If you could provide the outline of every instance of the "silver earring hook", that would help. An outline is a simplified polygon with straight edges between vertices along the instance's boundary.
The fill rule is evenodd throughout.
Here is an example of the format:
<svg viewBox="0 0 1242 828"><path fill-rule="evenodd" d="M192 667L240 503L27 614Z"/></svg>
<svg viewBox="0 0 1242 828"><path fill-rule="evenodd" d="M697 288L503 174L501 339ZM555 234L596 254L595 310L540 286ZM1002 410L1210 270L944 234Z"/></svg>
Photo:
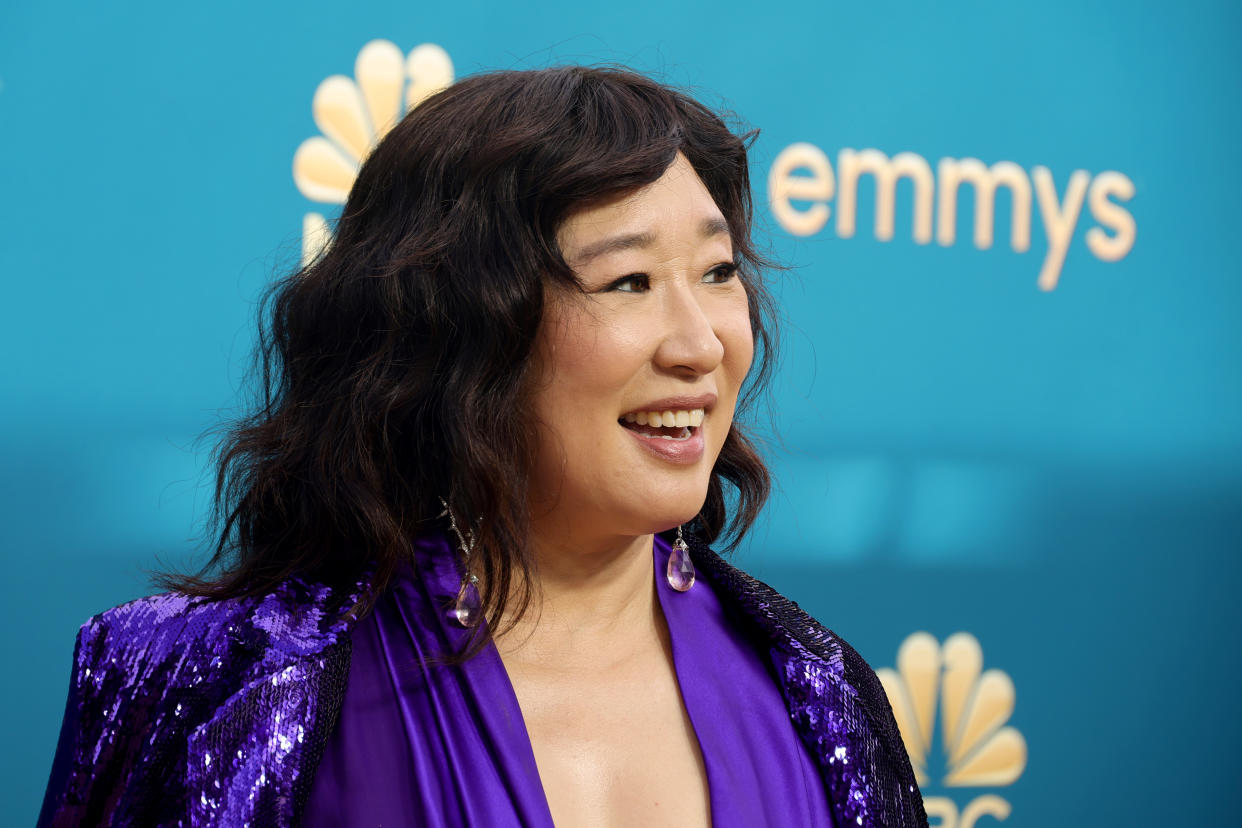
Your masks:
<svg viewBox="0 0 1242 828"><path fill-rule="evenodd" d="M457 524L455 516L443 497L439 498L444 510L439 517L448 517L450 522L450 529L456 537L464 557L468 559L473 550L475 539L472 531L468 542Z"/></svg>

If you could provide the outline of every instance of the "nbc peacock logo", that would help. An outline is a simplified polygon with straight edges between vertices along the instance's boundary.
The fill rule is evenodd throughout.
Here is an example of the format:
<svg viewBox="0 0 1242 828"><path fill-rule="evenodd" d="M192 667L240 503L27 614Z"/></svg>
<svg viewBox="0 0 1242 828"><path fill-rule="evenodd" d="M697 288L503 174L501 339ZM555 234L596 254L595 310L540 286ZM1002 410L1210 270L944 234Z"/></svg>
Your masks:
<svg viewBox="0 0 1242 828"><path fill-rule="evenodd" d="M314 202L343 205L363 160L398 120L427 97L453 83L455 69L447 52L437 44L423 43L406 55L391 41L379 39L365 44L356 56L354 76L333 75L320 82L312 101L312 116L322 134L307 139L298 147L293 160L293 178L301 194ZM325 216L318 212L308 212L303 219L302 264L312 261L327 245L331 236Z"/></svg>
<svg viewBox="0 0 1242 828"><path fill-rule="evenodd" d="M1007 724L1015 708L1015 688L1008 674L998 669L983 670L983 654L979 641L967 632L954 633L941 644L927 632L917 632L909 636L897 650L897 670L883 668L876 671L887 694L919 784L925 790L933 782L949 789L1010 786L1025 770L1028 746L1020 732ZM985 815L1000 821L1007 819L1012 809L1007 800L993 793L984 793L960 807L956 799L945 796L924 796L928 818L937 817L931 828L972 828ZM939 706L939 756L932 754Z"/></svg>

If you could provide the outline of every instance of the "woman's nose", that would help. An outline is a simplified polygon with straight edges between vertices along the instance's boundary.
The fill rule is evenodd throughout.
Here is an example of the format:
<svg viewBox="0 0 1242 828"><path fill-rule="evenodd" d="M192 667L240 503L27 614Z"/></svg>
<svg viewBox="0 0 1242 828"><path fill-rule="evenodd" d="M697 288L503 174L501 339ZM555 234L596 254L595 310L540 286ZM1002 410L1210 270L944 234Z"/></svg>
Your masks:
<svg viewBox="0 0 1242 828"><path fill-rule="evenodd" d="M663 330L660 343L655 356L659 365L670 370L678 370L700 375L709 373L719 366L724 356L724 346L715 329L708 309L704 307L692 286L682 284L670 291L663 316Z"/></svg>

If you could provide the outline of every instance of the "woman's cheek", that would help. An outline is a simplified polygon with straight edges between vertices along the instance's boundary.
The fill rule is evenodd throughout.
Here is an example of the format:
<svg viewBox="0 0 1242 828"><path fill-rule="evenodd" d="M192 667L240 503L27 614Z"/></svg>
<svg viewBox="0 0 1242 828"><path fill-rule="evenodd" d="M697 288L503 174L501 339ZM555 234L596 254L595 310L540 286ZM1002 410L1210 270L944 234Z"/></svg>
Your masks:
<svg viewBox="0 0 1242 828"><path fill-rule="evenodd" d="M724 344L725 348L725 361L730 367L731 373L737 374L736 380L739 384L749 371L754 359L754 336L749 317L749 312L743 315L735 316L731 321Z"/></svg>

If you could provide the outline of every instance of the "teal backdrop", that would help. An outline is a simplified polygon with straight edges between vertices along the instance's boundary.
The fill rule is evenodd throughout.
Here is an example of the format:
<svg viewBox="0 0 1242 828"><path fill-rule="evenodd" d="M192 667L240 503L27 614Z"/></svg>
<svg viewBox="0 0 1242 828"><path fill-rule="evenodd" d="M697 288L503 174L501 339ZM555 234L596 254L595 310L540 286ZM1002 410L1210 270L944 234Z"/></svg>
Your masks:
<svg viewBox="0 0 1242 828"><path fill-rule="evenodd" d="M337 205L313 201L293 181L293 153L320 130L311 114L316 87L332 74L352 77L359 50L378 39L405 54L427 42L447 52L455 74L567 62L623 62L690 89L762 130L752 152L760 238L789 269L772 275L783 313L782 359L767 425L778 487L761 523L736 558L849 640L883 675L921 775L934 826L1226 825L1239 811L1239 553L1242 549L1242 275L1237 263L1242 7L1227 2L973 2L581 3L307 3L6 3L0 13L0 266L3 283L3 403L0 409L4 693L1 822L32 824L41 801L64 703L74 632L89 615L150 591L149 573L193 558L208 505L208 442L195 440L240 403L260 290L299 259L307 213L332 217ZM950 183L974 168L1008 182L980 206L967 179L954 201Z"/></svg>

